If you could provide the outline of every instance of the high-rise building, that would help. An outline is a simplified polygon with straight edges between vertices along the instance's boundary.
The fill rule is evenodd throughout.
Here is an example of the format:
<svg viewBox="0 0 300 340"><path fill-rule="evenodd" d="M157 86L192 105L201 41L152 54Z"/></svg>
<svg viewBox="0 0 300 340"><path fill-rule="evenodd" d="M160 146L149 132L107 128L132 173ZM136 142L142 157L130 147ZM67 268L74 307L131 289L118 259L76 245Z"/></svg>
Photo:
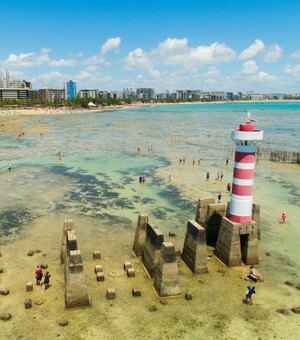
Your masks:
<svg viewBox="0 0 300 340"><path fill-rule="evenodd" d="M65 99L69 99L71 100L75 99L75 98L77 94L76 83L75 81L70 80L66 82L64 82L65 98Z"/></svg>

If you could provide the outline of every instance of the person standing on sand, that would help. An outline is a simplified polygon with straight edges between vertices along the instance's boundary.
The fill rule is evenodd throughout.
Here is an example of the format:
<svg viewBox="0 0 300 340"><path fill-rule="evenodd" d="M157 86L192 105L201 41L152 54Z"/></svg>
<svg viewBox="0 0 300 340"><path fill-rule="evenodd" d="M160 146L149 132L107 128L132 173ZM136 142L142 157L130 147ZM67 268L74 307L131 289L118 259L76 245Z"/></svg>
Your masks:
<svg viewBox="0 0 300 340"><path fill-rule="evenodd" d="M41 270L40 266L37 266L36 270L35 271L36 285L40 285L43 275L42 268Z"/></svg>
<svg viewBox="0 0 300 340"><path fill-rule="evenodd" d="M43 285L44 283L45 289L48 289L50 286L50 278L51 276L48 271L47 271L45 275Z"/></svg>
<svg viewBox="0 0 300 340"><path fill-rule="evenodd" d="M206 181L208 181L210 176L209 172L207 172L206 175Z"/></svg>
<svg viewBox="0 0 300 340"><path fill-rule="evenodd" d="M287 216L285 212L283 212L281 216L280 224L281 223L285 224L284 223L286 222Z"/></svg>
<svg viewBox="0 0 300 340"><path fill-rule="evenodd" d="M252 299L252 295L257 293L255 291L255 286L247 286L246 296L245 303L248 303L248 299L251 306L253 304Z"/></svg>

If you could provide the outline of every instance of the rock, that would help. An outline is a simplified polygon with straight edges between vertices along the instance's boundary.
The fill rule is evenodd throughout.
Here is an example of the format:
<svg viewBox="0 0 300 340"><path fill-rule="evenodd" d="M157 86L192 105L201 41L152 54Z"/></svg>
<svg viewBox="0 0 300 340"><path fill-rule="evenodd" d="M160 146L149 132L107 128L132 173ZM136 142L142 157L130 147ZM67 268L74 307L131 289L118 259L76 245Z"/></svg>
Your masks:
<svg viewBox="0 0 300 340"><path fill-rule="evenodd" d="M67 319L64 319L59 321L59 325L63 327L67 326L69 322Z"/></svg>
<svg viewBox="0 0 300 340"><path fill-rule="evenodd" d="M107 301L108 300L110 300L115 299L116 295L115 290L114 288L108 288L106 294Z"/></svg>
<svg viewBox="0 0 300 340"><path fill-rule="evenodd" d="M265 255L268 256L272 256L270 252L266 252Z"/></svg>
<svg viewBox="0 0 300 340"><path fill-rule="evenodd" d="M42 305L44 302L44 300L40 299L36 299L38 300L34 300L34 304L37 305Z"/></svg>
<svg viewBox="0 0 300 340"><path fill-rule="evenodd" d="M293 313L298 314L300 314L300 306L295 306L297 307L292 307L291 309Z"/></svg>
<svg viewBox="0 0 300 340"><path fill-rule="evenodd" d="M104 281L105 279L104 273L102 272L97 272L97 273L96 277L97 281Z"/></svg>
<svg viewBox="0 0 300 340"><path fill-rule="evenodd" d="M147 309L151 312L157 311L157 307L154 305L151 306Z"/></svg>
<svg viewBox="0 0 300 340"><path fill-rule="evenodd" d="M169 237L176 237L176 233L170 231L169 233Z"/></svg>
<svg viewBox="0 0 300 340"><path fill-rule="evenodd" d="M39 266L43 269L47 269L48 268L48 264L47 263L43 263Z"/></svg>
<svg viewBox="0 0 300 340"><path fill-rule="evenodd" d="M298 284L294 287L299 290L300 290L300 284Z"/></svg>
<svg viewBox="0 0 300 340"><path fill-rule="evenodd" d="M127 270L127 276L130 277L135 277L135 269L134 268L130 268L128 269Z"/></svg>
<svg viewBox="0 0 300 340"><path fill-rule="evenodd" d="M284 308L279 308L281 309L277 309L276 312L284 315L288 315L289 313L289 311L288 310Z"/></svg>
<svg viewBox="0 0 300 340"><path fill-rule="evenodd" d="M288 280L284 282L284 284L290 286L294 286L294 282L293 284L292 282Z"/></svg>
<svg viewBox="0 0 300 340"><path fill-rule="evenodd" d="M101 255L100 251L94 251L93 254L93 258L96 259L101 259Z"/></svg>
<svg viewBox="0 0 300 340"><path fill-rule="evenodd" d="M40 249L36 249L35 252L37 253L41 253L41 250Z"/></svg>
<svg viewBox="0 0 300 340"><path fill-rule="evenodd" d="M5 289L0 289L0 295L8 295L9 293L9 289L3 288Z"/></svg>
<svg viewBox="0 0 300 340"><path fill-rule="evenodd" d="M167 305L168 303L167 299L162 297L161 299L160 297L160 303L163 305Z"/></svg>
<svg viewBox="0 0 300 340"><path fill-rule="evenodd" d="M32 292L33 290L33 283L31 282L27 282L26 285L26 292Z"/></svg>
<svg viewBox="0 0 300 340"><path fill-rule="evenodd" d="M132 288L132 293L133 297L137 297L141 296L141 289L137 288Z"/></svg>
<svg viewBox="0 0 300 340"><path fill-rule="evenodd" d="M26 299L24 305L26 310L27 309L32 308L32 300L30 299Z"/></svg>
<svg viewBox="0 0 300 340"><path fill-rule="evenodd" d="M0 256L1 258L2 254L0 251Z"/></svg>
<svg viewBox="0 0 300 340"><path fill-rule="evenodd" d="M126 263L125 261L123 267L125 271L126 269L126 271L130 268L132 268L132 265L130 261L126 261Z"/></svg>
<svg viewBox="0 0 300 340"><path fill-rule="evenodd" d="M226 272L226 270L224 269L219 269L217 270L219 274L220 273L224 275Z"/></svg>
<svg viewBox="0 0 300 340"><path fill-rule="evenodd" d="M3 267L0 267L0 273L3 273L4 271Z"/></svg>
<svg viewBox="0 0 300 340"><path fill-rule="evenodd" d="M97 274L98 272L102 272L103 270L102 265L96 265L94 268L95 273Z"/></svg>
<svg viewBox="0 0 300 340"><path fill-rule="evenodd" d="M35 252L34 250L30 250L27 254L29 256L33 256Z"/></svg>
<svg viewBox="0 0 300 340"><path fill-rule="evenodd" d="M187 300L192 300L192 293L188 291L187 293L186 291L185 298Z"/></svg>
<svg viewBox="0 0 300 340"><path fill-rule="evenodd" d="M5 314L1 314L0 317L1 320L6 321L10 320L12 316L10 313L3 313Z"/></svg>

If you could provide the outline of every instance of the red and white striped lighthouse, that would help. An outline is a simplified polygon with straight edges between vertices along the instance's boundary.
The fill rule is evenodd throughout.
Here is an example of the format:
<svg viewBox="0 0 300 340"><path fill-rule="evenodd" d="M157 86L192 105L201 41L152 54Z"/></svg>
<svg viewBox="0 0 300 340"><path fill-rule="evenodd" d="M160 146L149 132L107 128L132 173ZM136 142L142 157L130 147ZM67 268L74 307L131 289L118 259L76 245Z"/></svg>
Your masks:
<svg viewBox="0 0 300 340"><path fill-rule="evenodd" d="M253 188L254 180L255 157L256 147L256 141L263 139L263 130L256 130L253 123L254 119L252 119L248 113L248 119L246 123L240 124L239 128L232 130L231 139L235 141L235 154L233 176L232 188L229 214L228 218L233 222L240 223L251 223L252 219Z"/></svg>

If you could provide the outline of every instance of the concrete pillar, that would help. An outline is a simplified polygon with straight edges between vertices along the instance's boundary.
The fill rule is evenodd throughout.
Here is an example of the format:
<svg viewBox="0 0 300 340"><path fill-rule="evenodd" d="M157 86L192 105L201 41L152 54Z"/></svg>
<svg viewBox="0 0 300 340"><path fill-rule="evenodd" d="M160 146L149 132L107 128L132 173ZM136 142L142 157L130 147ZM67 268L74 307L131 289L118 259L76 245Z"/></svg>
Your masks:
<svg viewBox="0 0 300 340"><path fill-rule="evenodd" d="M146 237L146 232L147 224L149 220L148 217L149 216L145 214L141 214L138 216L138 220L136 229L134 242L133 247L133 251L135 255L139 257L142 256L142 251L145 243Z"/></svg>
<svg viewBox="0 0 300 340"><path fill-rule="evenodd" d="M61 264L64 264L66 253L67 234L68 229L69 230L71 230L74 228L74 224L72 219L67 219L64 221L63 228L63 233L61 249Z"/></svg>
<svg viewBox="0 0 300 340"><path fill-rule="evenodd" d="M146 239L142 254L142 262L150 277L154 277L160 255L160 251L162 244L164 241L164 236L161 232L155 225L151 225L150 223L147 223L146 235Z"/></svg>
<svg viewBox="0 0 300 340"><path fill-rule="evenodd" d="M207 219L207 215L208 205L210 204L214 204L215 202L215 198L213 197L210 197L206 198L200 198L198 201L195 219L197 223L203 226L205 226L206 221Z"/></svg>
<svg viewBox="0 0 300 340"><path fill-rule="evenodd" d="M181 293L179 282L179 276L178 265L176 260L175 247L171 242L163 242L161 249L161 256L160 256L157 270L155 274L154 286L159 296L163 297L177 295Z"/></svg>
<svg viewBox="0 0 300 340"><path fill-rule="evenodd" d="M192 272L196 274L200 273L204 273L208 272L207 265L207 256L206 237L206 233L204 228L194 221L191 220L187 222L187 226L185 238L184 245L181 257L183 262L185 263Z"/></svg>
<svg viewBox="0 0 300 340"><path fill-rule="evenodd" d="M215 255L225 264L229 267L234 266L240 266L242 261L243 262L248 265L253 265L259 263L257 242L257 227L255 222L243 224L234 222L223 216L215 251Z"/></svg>

